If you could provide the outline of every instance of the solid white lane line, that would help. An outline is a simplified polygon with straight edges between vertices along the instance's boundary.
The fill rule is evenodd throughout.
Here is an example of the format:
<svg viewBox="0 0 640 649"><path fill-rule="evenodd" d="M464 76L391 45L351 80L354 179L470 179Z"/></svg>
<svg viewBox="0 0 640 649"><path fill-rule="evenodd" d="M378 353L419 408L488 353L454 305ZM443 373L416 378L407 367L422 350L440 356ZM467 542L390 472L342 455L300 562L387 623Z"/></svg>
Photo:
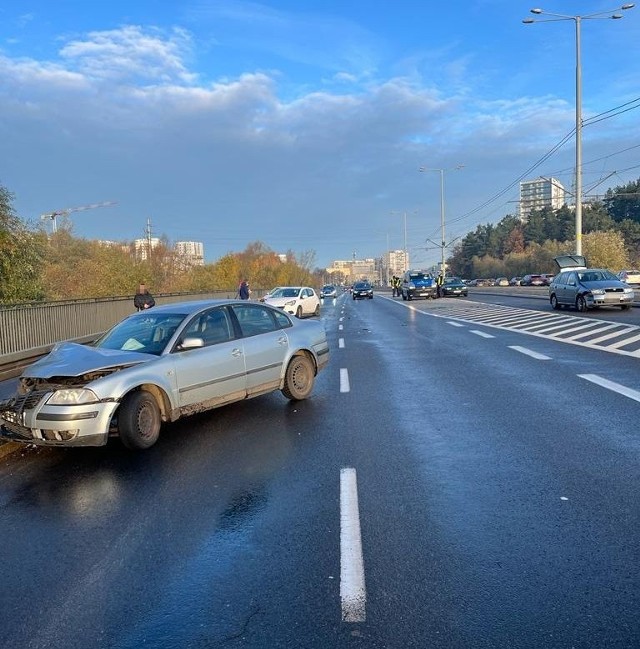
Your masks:
<svg viewBox="0 0 640 649"><path fill-rule="evenodd" d="M509 348L529 356L535 359L540 360L551 360L550 357L521 346L509 346Z"/></svg>
<svg viewBox="0 0 640 649"><path fill-rule="evenodd" d="M578 374L579 377L605 388L618 393L634 400L640 402L640 392L609 380L594 374Z"/></svg>
<svg viewBox="0 0 640 649"><path fill-rule="evenodd" d="M340 368L340 393L350 392L350 388L348 370L345 368Z"/></svg>
<svg viewBox="0 0 640 649"><path fill-rule="evenodd" d="M342 612L342 620L346 622L363 622L366 618L366 594L357 487L357 480L355 468L341 468L340 479L340 576L340 592Z"/></svg>
<svg viewBox="0 0 640 649"><path fill-rule="evenodd" d="M339 348L343 348L345 347L345 343L343 338L339 338L338 343Z"/></svg>
<svg viewBox="0 0 640 649"><path fill-rule="evenodd" d="M471 330L471 333L475 334L484 338L494 338L494 336L483 331L477 330Z"/></svg>

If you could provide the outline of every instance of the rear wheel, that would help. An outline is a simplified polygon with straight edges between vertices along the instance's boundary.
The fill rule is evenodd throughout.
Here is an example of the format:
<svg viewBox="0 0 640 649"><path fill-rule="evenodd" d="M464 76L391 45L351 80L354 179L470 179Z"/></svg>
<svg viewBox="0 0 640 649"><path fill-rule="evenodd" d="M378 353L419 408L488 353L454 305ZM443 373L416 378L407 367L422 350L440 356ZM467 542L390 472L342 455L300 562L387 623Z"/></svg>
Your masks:
<svg viewBox="0 0 640 649"><path fill-rule="evenodd" d="M576 309L580 312L586 312L588 309L587 303L584 297L585 296L579 295L576 299Z"/></svg>
<svg viewBox="0 0 640 649"><path fill-rule="evenodd" d="M632 307L631 306L630 304L624 304L622 305L621 306L621 310L628 310Z"/></svg>
<svg viewBox="0 0 640 649"><path fill-rule="evenodd" d="M315 316L319 316L320 314L320 305L318 304L315 309L314 314Z"/></svg>
<svg viewBox="0 0 640 649"><path fill-rule="evenodd" d="M311 360L306 356L301 355L292 358L286 370L284 386L281 391L287 399L296 401L305 399L310 395L314 385L314 366Z"/></svg>
<svg viewBox="0 0 640 649"><path fill-rule="evenodd" d="M550 298L550 302L551 306L554 310L558 310L560 309L560 305L555 294L552 294Z"/></svg>
<svg viewBox="0 0 640 649"><path fill-rule="evenodd" d="M125 397L118 412L118 427L121 440L124 446L133 450L141 450L149 448L158 440L161 423L160 409L152 395L144 391L132 392Z"/></svg>

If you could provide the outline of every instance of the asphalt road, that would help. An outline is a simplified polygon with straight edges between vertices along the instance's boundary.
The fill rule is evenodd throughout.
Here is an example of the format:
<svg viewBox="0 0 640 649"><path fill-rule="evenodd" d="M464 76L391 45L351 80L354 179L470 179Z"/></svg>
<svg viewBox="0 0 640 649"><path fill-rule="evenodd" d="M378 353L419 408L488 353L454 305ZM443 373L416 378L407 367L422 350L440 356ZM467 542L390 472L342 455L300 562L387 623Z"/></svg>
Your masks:
<svg viewBox="0 0 640 649"><path fill-rule="evenodd" d="M489 325L442 309L469 308L470 299L403 302L378 295L374 300L353 301L344 296L321 308L333 355L310 400L292 405L277 393L186 419L165 428L157 446L135 455L114 444L99 450L28 449L0 460L1 531L4 560L0 590L0 647L55 648L353 647L394 648L635 648L640 646L640 523L639 360L619 347L604 351L542 334L527 335L514 324Z"/></svg>

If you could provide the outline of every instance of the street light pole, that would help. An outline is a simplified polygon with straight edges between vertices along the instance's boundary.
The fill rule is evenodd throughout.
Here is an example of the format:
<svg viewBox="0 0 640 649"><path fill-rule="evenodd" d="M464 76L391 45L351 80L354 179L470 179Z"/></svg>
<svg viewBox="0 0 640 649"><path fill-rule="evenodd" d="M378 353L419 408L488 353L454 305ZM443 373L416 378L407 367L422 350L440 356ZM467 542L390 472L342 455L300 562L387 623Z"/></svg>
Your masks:
<svg viewBox="0 0 640 649"><path fill-rule="evenodd" d="M404 251L403 267L404 271L408 270L407 265L407 213L405 210L403 214L404 222L404 246L403 253ZM400 213L392 210L391 215L397 215Z"/></svg>
<svg viewBox="0 0 640 649"><path fill-rule="evenodd" d="M583 19L622 19L622 14L611 14L611 11L631 9L635 6L632 2L611 10L585 15L577 15L573 16L553 13L545 11L539 8L534 8L529 11L536 15L548 15L554 18L537 20L530 18L523 19L522 23L529 24L540 22L553 22L571 20L575 22L576 65L575 118L575 201L575 241L576 255L582 255L582 81L581 58L581 23Z"/></svg>
<svg viewBox="0 0 640 649"><path fill-rule="evenodd" d="M441 227L441 272L443 279L446 274L446 249L445 226L445 209L444 186L444 174L447 169L441 168L434 168L420 167L419 172L436 171L440 173L440 205ZM464 167L464 165L458 165L450 170L458 170Z"/></svg>

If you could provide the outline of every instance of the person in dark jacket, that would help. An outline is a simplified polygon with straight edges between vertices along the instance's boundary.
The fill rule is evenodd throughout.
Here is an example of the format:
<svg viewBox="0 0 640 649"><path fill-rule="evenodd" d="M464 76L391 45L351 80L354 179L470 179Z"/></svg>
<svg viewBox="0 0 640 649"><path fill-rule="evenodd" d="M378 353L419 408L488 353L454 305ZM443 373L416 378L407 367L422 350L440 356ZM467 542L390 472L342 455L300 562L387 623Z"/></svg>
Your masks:
<svg viewBox="0 0 640 649"><path fill-rule="evenodd" d="M249 284L245 278L241 283L238 290L238 295L241 300L248 300L250 297L251 290L250 292Z"/></svg>
<svg viewBox="0 0 640 649"><path fill-rule="evenodd" d="M134 305L138 312L155 306L155 301L153 297L149 292L145 285L146 284L140 284L137 292L134 297Z"/></svg>

